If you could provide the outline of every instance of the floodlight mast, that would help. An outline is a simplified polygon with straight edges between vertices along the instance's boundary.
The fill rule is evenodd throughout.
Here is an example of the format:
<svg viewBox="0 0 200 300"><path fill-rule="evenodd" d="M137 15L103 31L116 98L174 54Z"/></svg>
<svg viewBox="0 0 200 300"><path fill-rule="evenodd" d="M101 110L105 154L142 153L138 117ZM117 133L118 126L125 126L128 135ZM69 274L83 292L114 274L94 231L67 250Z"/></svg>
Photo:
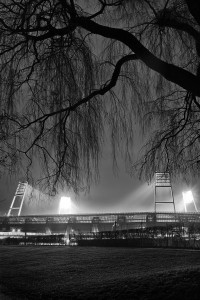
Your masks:
<svg viewBox="0 0 200 300"><path fill-rule="evenodd" d="M187 192L182 192L183 197L183 201L185 210L186 213L187 211L187 204L192 203L193 203L194 207L196 212L198 212L198 210L193 196L192 191L185 191Z"/></svg>
<svg viewBox="0 0 200 300"><path fill-rule="evenodd" d="M182 193L183 197L183 201L185 212L187 212L187 208L186 203L184 200L184 192Z"/></svg>
<svg viewBox="0 0 200 300"><path fill-rule="evenodd" d="M71 212L71 198L69 197L61 197L59 207L59 214L61 214L65 213L70 214Z"/></svg>
<svg viewBox="0 0 200 300"><path fill-rule="evenodd" d="M15 211L15 215L20 216L22 208L24 201L27 188L28 184L28 182L19 182L13 199L11 205L7 214L7 216L11 216Z"/></svg>
<svg viewBox="0 0 200 300"><path fill-rule="evenodd" d="M157 211L157 205L160 205L169 204L173 205L173 209L175 214L176 212L174 198L173 192L170 175L169 172L156 172L155 175L155 185L154 196L155 214ZM171 193L171 196L169 200L167 201L159 199L161 197L157 197L157 190L158 188L163 190L170 189Z"/></svg>

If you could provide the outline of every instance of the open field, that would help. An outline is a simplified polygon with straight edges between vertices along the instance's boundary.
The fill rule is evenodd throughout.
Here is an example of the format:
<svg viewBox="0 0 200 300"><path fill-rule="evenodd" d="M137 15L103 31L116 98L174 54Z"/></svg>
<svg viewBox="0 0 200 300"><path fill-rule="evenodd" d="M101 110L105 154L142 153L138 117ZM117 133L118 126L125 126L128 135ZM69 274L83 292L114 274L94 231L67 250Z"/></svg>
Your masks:
<svg viewBox="0 0 200 300"><path fill-rule="evenodd" d="M119 248L75 247L62 247L48 246L38 247L0 246L0 300L43 299L143 299L200 299L200 251L187 250L159 249Z"/></svg>

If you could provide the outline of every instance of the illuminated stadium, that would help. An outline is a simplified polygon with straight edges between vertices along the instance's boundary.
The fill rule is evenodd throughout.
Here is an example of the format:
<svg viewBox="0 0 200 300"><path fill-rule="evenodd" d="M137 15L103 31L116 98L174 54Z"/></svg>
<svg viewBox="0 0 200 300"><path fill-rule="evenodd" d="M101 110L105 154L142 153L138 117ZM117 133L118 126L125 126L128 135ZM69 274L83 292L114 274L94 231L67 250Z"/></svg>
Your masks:
<svg viewBox="0 0 200 300"><path fill-rule="evenodd" d="M8 212L6 216L0 216L0 233L1 241L18 244L54 244L107 245L158 246L191 247L200 248L200 214L197 210L191 191L183 192L183 199L185 212L176 212L175 207L172 189L168 173L156 173L155 188L155 200L154 198L155 210L151 212L104 213L76 214L70 214L70 207L71 203L69 197L62 197L60 200L59 213L55 215L21 215L22 206L27 186L27 183L19 183L14 197ZM171 199L164 200L158 198L158 190L167 188L171 190ZM161 204L167 204L173 207L173 212L157 212L157 206ZM194 207L194 212L187 212L187 207L191 202Z"/></svg>

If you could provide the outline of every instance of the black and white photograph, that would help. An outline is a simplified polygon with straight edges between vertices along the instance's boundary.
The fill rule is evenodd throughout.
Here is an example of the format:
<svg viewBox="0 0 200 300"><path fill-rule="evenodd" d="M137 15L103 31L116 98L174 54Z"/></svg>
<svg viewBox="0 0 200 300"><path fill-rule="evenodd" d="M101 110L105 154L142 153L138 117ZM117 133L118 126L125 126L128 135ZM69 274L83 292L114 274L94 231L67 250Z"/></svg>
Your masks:
<svg viewBox="0 0 200 300"><path fill-rule="evenodd" d="M0 300L186 300L200 300L200 0L0 0Z"/></svg>

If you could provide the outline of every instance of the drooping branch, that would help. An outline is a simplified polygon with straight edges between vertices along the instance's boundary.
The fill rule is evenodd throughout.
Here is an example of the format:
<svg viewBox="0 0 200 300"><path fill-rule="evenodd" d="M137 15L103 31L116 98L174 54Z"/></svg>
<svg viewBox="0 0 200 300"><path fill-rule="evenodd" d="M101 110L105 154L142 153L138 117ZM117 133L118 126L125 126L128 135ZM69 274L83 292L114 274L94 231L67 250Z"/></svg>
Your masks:
<svg viewBox="0 0 200 300"><path fill-rule="evenodd" d="M126 45L137 55L138 59L142 61L151 69L157 72L165 78L170 81L178 85L186 90L191 92L195 95L200 97L200 88L199 79L194 75L188 71L175 65L167 63L162 60L158 58L152 53L144 46L142 44L134 35L127 31L122 29L107 27L109 26L104 26L97 23L84 17L81 17L76 19L77 26L80 26L92 33L101 35L107 38L118 40Z"/></svg>
<svg viewBox="0 0 200 300"><path fill-rule="evenodd" d="M181 162L179 157L175 162L172 154L176 151L188 161L187 152L191 148L193 152L192 161L198 156L198 139L199 131L199 100L200 92L199 77L195 75L199 58L197 48L193 40L198 44L200 30L194 9L195 1L186 1L170 0L157 1L147 0L136 1L118 0L95 0L89 8L88 1L45 1L21 1L9 0L0 2L0 18L1 40L0 55L2 76L0 89L2 116L0 158L1 166L10 154L9 166L18 159L17 152L31 158L35 155L47 165L46 178L55 178L54 184L61 177L74 187L81 184L86 178L91 178L91 172L95 170L102 149L105 119L111 133L111 142L117 153L119 140L124 138L122 153L132 153L133 128L135 116L151 135L150 150L145 158L147 170L163 160L167 166L170 162L175 165ZM192 106L186 105L184 95L188 93L192 96ZM123 64L136 58L139 63L128 64L120 71ZM109 102L99 100L109 92ZM101 41L106 42L108 46L98 41L92 35L101 36ZM152 135L154 121L157 125L156 134ZM144 122L144 113L150 115ZM105 60L111 63L105 65ZM162 159L162 152L166 154Z"/></svg>
<svg viewBox="0 0 200 300"><path fill-rule="evenodd" d="M177 16L175 15L174 17L172 10L166 10L164 11L158 15L157 16L156 23L161 27L167 27L172 28L178 30L182 32L186 32L187 33L194 38L195 41L198 42L200 41L200 32L193 27L189 24L183 21Z"/></svg>
<svg viewBox="0 0 200 300"><path fill-rule="evenodd" d="M52 117L56 115L59 115L63 113L68 112L68 113L74 111L79 107L84 104L85 104L96 97L100 95L103 96L115 86L119 77L121 69L124 63L129 62L127 61L137 60L137 55L133 54L131 54L123 57L117 62L111 78L108 83L106 83L100 88L93 91L88 95L75 103L74 104L64 108L54 111L50 113L44 114L40 117L35 119L34 120L23 125L20 124L20 125L19 131L25 130L26 129L32 125L39 122L46 122L48 118ZM8 118L14 122L19 124L15 119L10 119L12 118L8 116Z"/></svg>
<svg viewBox="0 0 200 300"><path fill-rule="evenodd" d="M191 14L199 25L200 27L200 4L198 0L185 0L186 3Z"/></svg>

